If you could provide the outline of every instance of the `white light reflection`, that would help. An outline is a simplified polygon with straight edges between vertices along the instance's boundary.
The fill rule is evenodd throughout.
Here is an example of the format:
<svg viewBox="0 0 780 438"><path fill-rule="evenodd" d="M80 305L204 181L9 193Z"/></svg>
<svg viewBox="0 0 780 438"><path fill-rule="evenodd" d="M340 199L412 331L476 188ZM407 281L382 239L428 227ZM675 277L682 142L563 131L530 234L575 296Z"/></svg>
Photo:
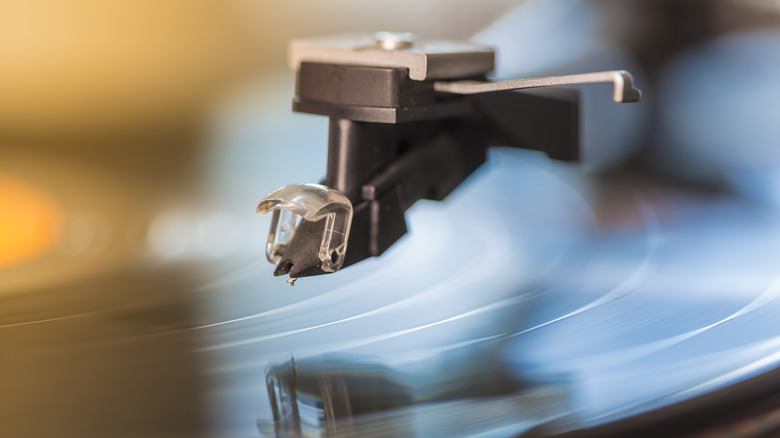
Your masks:
<svg viewBox="0 0 780 438"><path fill-rule="evenodd" d="M105 219L96 216L85 214L73 214L67 219L66 232L63 240L61 246L64 251L72 255L87 256L96 256L104 252L111 241L112 235L112 231L111 224Z"/></svg>
<svg viewBox="0 0 780 438"><path fill-rule="evenodd" d="M167 213L159 216L152 220L147 233L147 242L153 255L165 259L171 259L185 254L188 249L191 232L189 222L184 214Z"/></svg>
<svg viewBox="0 0 780 438"><path fill-rule="evenodd" d="M161 214L152 220L147 232L147 245L152 255L162 259L171 260L181 259L216 258L227 256L240 248L242 234L247 227L243 226L235 217L221 211L199 212L189 212L175 211Z"/></svg>
<svg viewBox="0 0 780 438"><path fill-rule="evenodd" d="M647 221L648 228L647 235L647 248L645 256L634 271L624 280L615 287L593 301L585 305L563 315L548 320L543 323L519 331L512 336L520 336L524 334L551 324L570 318L616 301L632 293L636 293L641 286L652 272L654 266L660 240L660 232L652 211L648 206L643 204L643 208L644 216Z"/></svg>

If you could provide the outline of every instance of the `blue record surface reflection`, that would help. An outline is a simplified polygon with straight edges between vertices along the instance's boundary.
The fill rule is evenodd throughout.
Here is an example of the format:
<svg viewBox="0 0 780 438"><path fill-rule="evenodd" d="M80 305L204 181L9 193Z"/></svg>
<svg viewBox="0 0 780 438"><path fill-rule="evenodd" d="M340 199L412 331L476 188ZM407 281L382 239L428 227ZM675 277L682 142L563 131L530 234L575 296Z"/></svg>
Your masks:
<svg viewBox="0 0 780 438"><path fill-rule="evenodd" d="M596 178L532 153L496 149L486 164L443 203L421 202L406 214L411 232L386 254L324 278L304 279L292 289L280 279L271 277L272 267L261 261L207 285L213 300L254 295L239 305L218 304L217 322L201 326L209 375L221 384L210 396L219 413L219 429L228 434L318 435L337 432L351 437L384 430L385 435L462 436L470 435L511 436L530 430L553 434L601 425L707 394L776 367L780 356L780 284L776 256L780 243L778 212L727 194L672 187L641 176L622 174Z"/></svg>

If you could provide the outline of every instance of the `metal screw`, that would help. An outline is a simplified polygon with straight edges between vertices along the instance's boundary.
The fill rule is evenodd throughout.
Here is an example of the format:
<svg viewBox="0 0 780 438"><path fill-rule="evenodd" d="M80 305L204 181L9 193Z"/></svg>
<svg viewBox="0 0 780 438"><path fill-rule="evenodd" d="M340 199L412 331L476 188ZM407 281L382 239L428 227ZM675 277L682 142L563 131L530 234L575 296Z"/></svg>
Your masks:
<svg viewBox="0 0 780 438"><path fill-rule="evenodd" d="M382 32L378 32L374 36L378 46L382 49L391 51L405 49L412 47L414 43L415 35L410 33Z"/></svg>

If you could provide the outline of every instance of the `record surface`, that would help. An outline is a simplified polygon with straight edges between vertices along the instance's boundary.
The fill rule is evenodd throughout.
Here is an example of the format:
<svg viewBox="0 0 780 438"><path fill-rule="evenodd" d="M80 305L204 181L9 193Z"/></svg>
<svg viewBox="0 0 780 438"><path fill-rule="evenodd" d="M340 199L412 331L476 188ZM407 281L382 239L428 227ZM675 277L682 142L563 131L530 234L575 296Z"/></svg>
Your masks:
<svg viewBox="0 0 780 438"><path fill-rule="evenodd" d="M206 328L208 342L202 351L218 361L210 372L236 386L230 396L252 401L264 432L274 431L264 376L268 367L285 363L292 355L299 367L312 366L321 377L362 364L382 376L394 371L413 397L405 412L377 409L375 416L383 413L424 436L481 433L510 436L552 421L543 431L554 434L594 428L681 403L756 377L775 368L780 357L780 285L776 255L780 241L777 211L725 195L672 187L644 178L616 174L598 181L532 154L497 150L488 165L443 203L419 203L408 215L411 233L385 255L322 280L300 281L294 289L271 285L265 264L219 284L217 288L256 288L265 299L280 301L254 312L241 311ZM457 403L514 406L487 422L479 409L460 411ZM250 429L249 419L232 412L235 422L224 426L232 430ZM547 406L532 416L521 406L542 404L536 397L546 400ZM371 385L355 383L351 391L371 391ZM315 426L325 431L328 422L320 417ZM450 415L435 414L437 407Z"/></svg>
<svg viewBox="0 0 780 438"><path fill-rule="evenodd" d="M7 158L5 165L56 196L66 217L106 224L100 251L87 245L77 256L67 244L45 259L3 272L0 335L5 355L0 358L1 417L9 436L244 436L309 434L419 436L618 435L694 419L703 425L768 400L780 380L774 373L780 359L780 224L778 210L730 195L675 186L642 175L618 174L596 177L528 152L495 149L487 163L443 202L420 202L406 214L410 232L385 254L332 275L300 279L293 288L273 273L262 252L269 219L254 215L253 207L264 194L284 182L304 181L322 170L325 123L271 113L247 118L247 126L265 133L272 146L285 143L293 131L299 154L271 154L239 140L214 152L201 190L187 202L159 202L166 208L131 209L149 194L117 175L85 170L82 184L58 182L55 164ZM771 407L760 411L764 429L741 428L743 437L773 427ZM144 246L128 244L133 232L145 237ZM70 220L69 236L79 236L78 220Z"/></svg>

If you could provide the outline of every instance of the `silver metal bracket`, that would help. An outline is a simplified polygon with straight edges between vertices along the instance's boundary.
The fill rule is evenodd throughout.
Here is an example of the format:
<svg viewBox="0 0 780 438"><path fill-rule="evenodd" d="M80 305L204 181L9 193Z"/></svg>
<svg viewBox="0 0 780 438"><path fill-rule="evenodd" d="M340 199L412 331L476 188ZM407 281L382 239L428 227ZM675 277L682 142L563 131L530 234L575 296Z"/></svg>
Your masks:
<svg viewBox="0 0 780 438"><path fill-rule="evenodd" d="M571 75L495 82L463 80L459 81L434 81L434 91L453 94L476 94L500 91L526 89L553 86L612 82L614 86L613 100L617 103L627 103L638 102L641 97L641 91L633 87L633 77L629 72L620 70Z"/></svg>

